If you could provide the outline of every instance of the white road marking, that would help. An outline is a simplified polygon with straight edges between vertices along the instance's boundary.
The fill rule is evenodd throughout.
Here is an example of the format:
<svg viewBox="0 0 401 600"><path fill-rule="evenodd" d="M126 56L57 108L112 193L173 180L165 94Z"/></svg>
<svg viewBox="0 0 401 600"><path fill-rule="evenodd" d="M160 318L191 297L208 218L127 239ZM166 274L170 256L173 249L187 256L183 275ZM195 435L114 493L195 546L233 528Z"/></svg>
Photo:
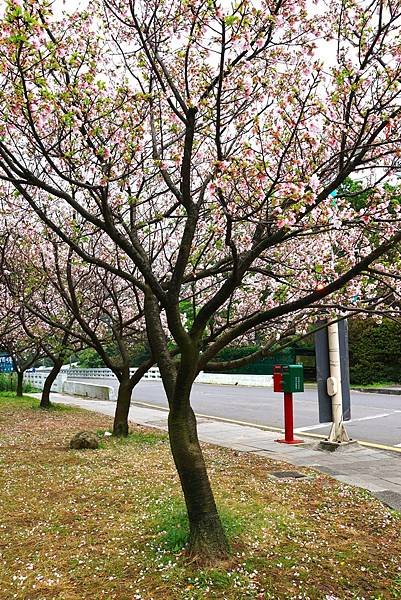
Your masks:
<svg viewBox="0 0 401 600"><path fill-rule="evenodd" d="M353 419L345 423L351 424L358 422L387 417L392 415L396 413L400 413L401 411L396 410L389 413L382 413L365 417L357 418L358 419ZM324 423L322 424L314 425L309 427L305 426L298 428L294 429L294 433L300 433L310 431L324 427L331 423ZM401 444L398 445L401 447Z"/></svg>
<svg viewBox="0 0 401 600"><path fill-rule="evenodd" d="M401 443L399 444L395 444L395 447L400 447L401 449Z"/></svg>
<svg viewBox="0 0 401 600"><path fill-rule="evenodd" d="M331 425L330 421L329 423L324 423L307 427L307 426L296 428L294 430L295 433L299 433L305 431L309 431L317 429Z"/></svg>
<svg viewBox="0 0 401 600"><path fill-rule="evenodd" d="M352 419L353 422L356 422L368 420L385 417L389 416L393 413L383 413L381 414L380 414L364 417L356 419Z"/></svg>

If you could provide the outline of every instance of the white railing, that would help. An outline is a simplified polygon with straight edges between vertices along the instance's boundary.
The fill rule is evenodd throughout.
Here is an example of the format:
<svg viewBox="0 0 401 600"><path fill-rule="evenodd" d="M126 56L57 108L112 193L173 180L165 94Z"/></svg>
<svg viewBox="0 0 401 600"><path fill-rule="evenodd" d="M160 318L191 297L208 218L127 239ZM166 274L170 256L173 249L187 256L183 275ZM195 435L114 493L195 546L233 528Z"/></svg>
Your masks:
<svg viewBox="0 0 401 600"><path fill-rule="evenodd" d="M241 385L255 387L272 387L272 375L229 374L213 373L207 373L201 372L196 379L196 383L207 383L217 385ZM64 382L85 379L94 379L98 380L111 379L117 379L112 371L106 368L96 369L87 369L71 368L73 369L64 370L58 375L52 387L52 391L57 392L62 392ZM42 369L37 371L29 371L25 373L24 380L31 382L37 389L43 389L43 386L50 369ZM157 367L153 367L143 376L143 380L148 380L161 381L160 371ZM137 370L131 367L130 373L131 375Z"/></svg>
<svg viewBox="0 0 401 600"><path fill-rule="evenodd" d="M259 386L264 387L271 387L273 383L272 375L231 374L213 373L207 373L201 372L196 379L196 383L208 383L218 385L241 385L255 387ZM116 378L111 369L81 369L75 368L67 371L68 379L93 379ZM143 376L143 380L161 380L160 372L157 367L153 367ZM130 373L131 375L137 370L131 367Z"/></svg>
<svg viewBox="0 0 401 600"><path fill-rule="evenodd" d="M52 392L64 393L86 397L96 398L102 400L115 400L115 391L114 387L95 384L86 384L71 380L67 380L69 370L64 370L58 374L51 388ZM42 390L51 369L41 369L39 370L26 371L24 374L24 381L29 382L37 389ZM91 371L91 378L100 378L96 374L96 369ZM79 370L77 368L74 372Z"/></svg>
<svg viewBox="0 0 401 600"><path fill-rule="evenodd" d="M24 374L24 381L32 384L36 389L42 390L45 382L51 370L52 369L43 369L35 371L26 371ZM57 392L62 392L63 385L67 378L67 372L63 371L58 375L53 384L50 391Z"/></svg>
<svg viewBox="0 0 401 600"><path fill-rule="evenodd" d="M76 378L83 379L81 378L90 379L96 379L100 378L115 379L116 377L111 369L106 368L92 369L86 369L74 368L67 371L68 379L72 379ZM159 368L155 367L151 367L148 371L143 377L143 379L148 379L161 380ZM136 371L136 368L130 368L130 376Z"/></svg>
<svg viewBox="0 0 401 600"><path fill-rule="evenodd" d="M115 378L114 373L110 369L106 368L80 369L82 368L70 368L67 372L68 379L83 378L91 379L94 378L98 379L99 378Z"/></svg>
<svg viewBox="0 0 401 600"><path fill-rule="evenodd" d="M147 380L151 379L156 380L161 380L161 377L160 372L158 367L151 367L146 373L143 377L143 379L147 379ZM130 370L131 376L137 369L135 368L131 368Z"/></svg>
<svg viewBox="0 0 401 600"><path fill-rule="evenodd" d="M252 387L272 387L273 383L273 379L272 375L235 374L211 373L200 372L195 381L197 383L220 385L236 385Z"/></svg>

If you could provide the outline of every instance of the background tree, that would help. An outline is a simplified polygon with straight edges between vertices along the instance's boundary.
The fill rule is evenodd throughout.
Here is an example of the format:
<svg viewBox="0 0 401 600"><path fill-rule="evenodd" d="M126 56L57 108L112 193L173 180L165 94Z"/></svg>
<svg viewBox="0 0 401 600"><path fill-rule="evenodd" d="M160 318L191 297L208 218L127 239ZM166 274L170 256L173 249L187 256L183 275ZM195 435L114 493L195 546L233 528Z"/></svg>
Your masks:
<svg viewBox="0 0 401 600"><path fill-rule="evenodd" d="M17 397L22 397L23 393L23 379L25 371L33 366L42 354L38 340L27 332L32 320L21 307L13 302L3 285L0 284L0 350L10 356L12 360L14 370L17 374L16 393Z"/></svg>
<svg viewBox="0 0 401 600"><path fill-rule="evenodd" d="M352 383L362 385L387 382L396 383L401 383L401 322L385 319L378 323L376 319L355 319L350 322L349 334L350 364L350 375Z"/></svg>
<svg viewBox="0 0 401 600"><path fill-rule="evenodd" d="M119 384L113 431L115 435L128 435L128 415L132 391L136 383L151 364L148 356L131 376L130 371L133 350L144 337L140 296L130 284L95 265L86 264L67 246L54 239L45 228L38 223L38 231L18 231L18 223L7 237L7 241L3 246L3 279L15 301L31 316L31 327L26 326L26 331L52 361L53 367L46 381L42 394L41 407L50 406L49 393L52 385L67 357L82 348L93 348L98 354L104 365L111 369L118 379Z"/></svg>
<svg viewBox="0 0 401 600"><path fill-rule="evenodd" d="M46 248L43 236L43 226L39 223L31 218L26 223L26 216L14 210L12 216L3 214L0 235L1 242L0 251L0 280L5 300L3 310L7 317L10 333L6 338L13 338L15 324L19 323L24 338L35 350L29 366L34 366L38 358L37 354L49 360L52 367L44 383L40 403L41 408L50 408L50 391L67 357L82 347L82 343L71 335L75 317L66 311L50 288L43 269L39 268L38 262L45 260ZM56 311L59 321L64 324L64 330L52 327L49 322L39 316ZM36 306L36 311L31 309Z"/></svg>
<svg viewBox="0 0 401 600"><path fill-rule="evenodd" d="M54 261L46 266L46 273L53 293L59 297L68 311L74 318L78 326L72 333L84 346L93 348L98 354L105 366L112 370L119 382L113 429L113 434L119 436L128 436L128 417L132 393L136 384L154 362L147 357L131 375L130 369L133 353L136 347L144 338L143 312L140 295L131 284L113 274L96 266L84 263L69 250L65 261L61 261L60 254L55 244ZM70 327L60 322L57 310L50 315L40 314L43 319L67 333Z"/></svg>

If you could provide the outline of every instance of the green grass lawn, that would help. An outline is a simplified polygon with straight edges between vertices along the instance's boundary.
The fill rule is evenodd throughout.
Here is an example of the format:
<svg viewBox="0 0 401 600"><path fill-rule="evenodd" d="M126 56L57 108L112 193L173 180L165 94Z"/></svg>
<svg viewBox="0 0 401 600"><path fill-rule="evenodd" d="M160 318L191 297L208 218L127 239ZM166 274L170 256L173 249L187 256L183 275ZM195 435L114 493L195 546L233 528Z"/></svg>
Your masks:
<svg viewBox="0 0 401 600"><path fill-rule="evenodd" d="M362 388L375 389L386 388L397 387L401 388L401 384L399 384L391 382L378 382L380 383L368 384L354 384L350 386L351 388L355 389Z"/></svg>
<svg viewBox="0 0 401 600"><path fill-rule="evenodd" d="M40 410L37 400L27 397L20 400L1 394L0 399L0 596L1 600L94 600L110 598L119 600L272 599L401 599L401 518L365 492L340 483L310 469L301 469L309 476L305 479L278 481L269 476L272 471L290 467L265 458L206 445L204 450L213 486L232 549L231 559L213 566L190 562L185 553L187 523L178 480L172 461L166 434L135 426L127 439L119 440L103 435L111 426L110 418L81 410L57 406L54 410ZM68 450L68 442L74 433L83 429L97 432L102 447L94 451Z"/></svg>

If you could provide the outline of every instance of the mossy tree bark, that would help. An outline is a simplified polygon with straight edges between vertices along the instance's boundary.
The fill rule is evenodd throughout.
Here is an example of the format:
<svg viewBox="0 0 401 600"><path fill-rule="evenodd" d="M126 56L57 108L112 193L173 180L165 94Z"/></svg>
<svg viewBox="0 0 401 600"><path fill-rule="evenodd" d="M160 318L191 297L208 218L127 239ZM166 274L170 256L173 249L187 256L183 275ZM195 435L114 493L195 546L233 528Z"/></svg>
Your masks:
<svg viewBox="0 0 401 600"><path fill-rule="evenodd" d="M24 372L20 371L18 371L17 374L17 379L16 396L18 397L22 397L23 395L23 378Z"/></svg>
<svg viewBox="0 0 401 600"><path fill-rule="evenodd" d="M113 426L113 435L121 437L126 437L129 432L128 419L132 393L135 386L154 363L153 358L150 358L139 366L134 373L130 377L130 370L128 364L122 371L114 371L119 380L119 386Z"/></svg>
<svg viewBox="0 0 401 600"><path fill-rule="evenodd" d="M120 437L126 437L129 431L128 420L129 411L133 386L128 375L119 379L119 385L113 427L113 435Z"/></svg>
<svg viewBox="0 0 401 600"><path fill-rule="evenodd" d="M51 388L59 373L63 364L63 360L59 361L54 361L53 367L45 381L41 396L40 407L45 409L51 407L50 396Z"/></svg>
<svg viewBox="0 0 401 600"><path fill-rule="evenodd" d="M188 549L190 556L213 562L218 559L227 557L230 548L218 512L208 476L202 451L198 440L196 419L190 404L190 396L193 382L198 372L199 358L198 341L190 339L179 325L179 310L173 310L168 314L171 328L177 330L176 342L180 342L180 359L178 364L174 363L169 351L165 334L161 323L158 305L154 295L148 292L145 297L145 312L148 337L153 355L157 360L169 405L168 425L170 444L175 464L180 480L186 505L190 530Z"/></svg>
<svg viewBox="0 0 401 600"><path fill-rule="evenodd" d="M229 547L217 509L207 472L203 455L197 435L196 419L188 399L180 399L178 407L172 407L169 414L168 424L171 449L181 484L187 509L190 532L188 550L191 557L198 557L208 560L213 560L226 557L229 551Z"/></svg>

